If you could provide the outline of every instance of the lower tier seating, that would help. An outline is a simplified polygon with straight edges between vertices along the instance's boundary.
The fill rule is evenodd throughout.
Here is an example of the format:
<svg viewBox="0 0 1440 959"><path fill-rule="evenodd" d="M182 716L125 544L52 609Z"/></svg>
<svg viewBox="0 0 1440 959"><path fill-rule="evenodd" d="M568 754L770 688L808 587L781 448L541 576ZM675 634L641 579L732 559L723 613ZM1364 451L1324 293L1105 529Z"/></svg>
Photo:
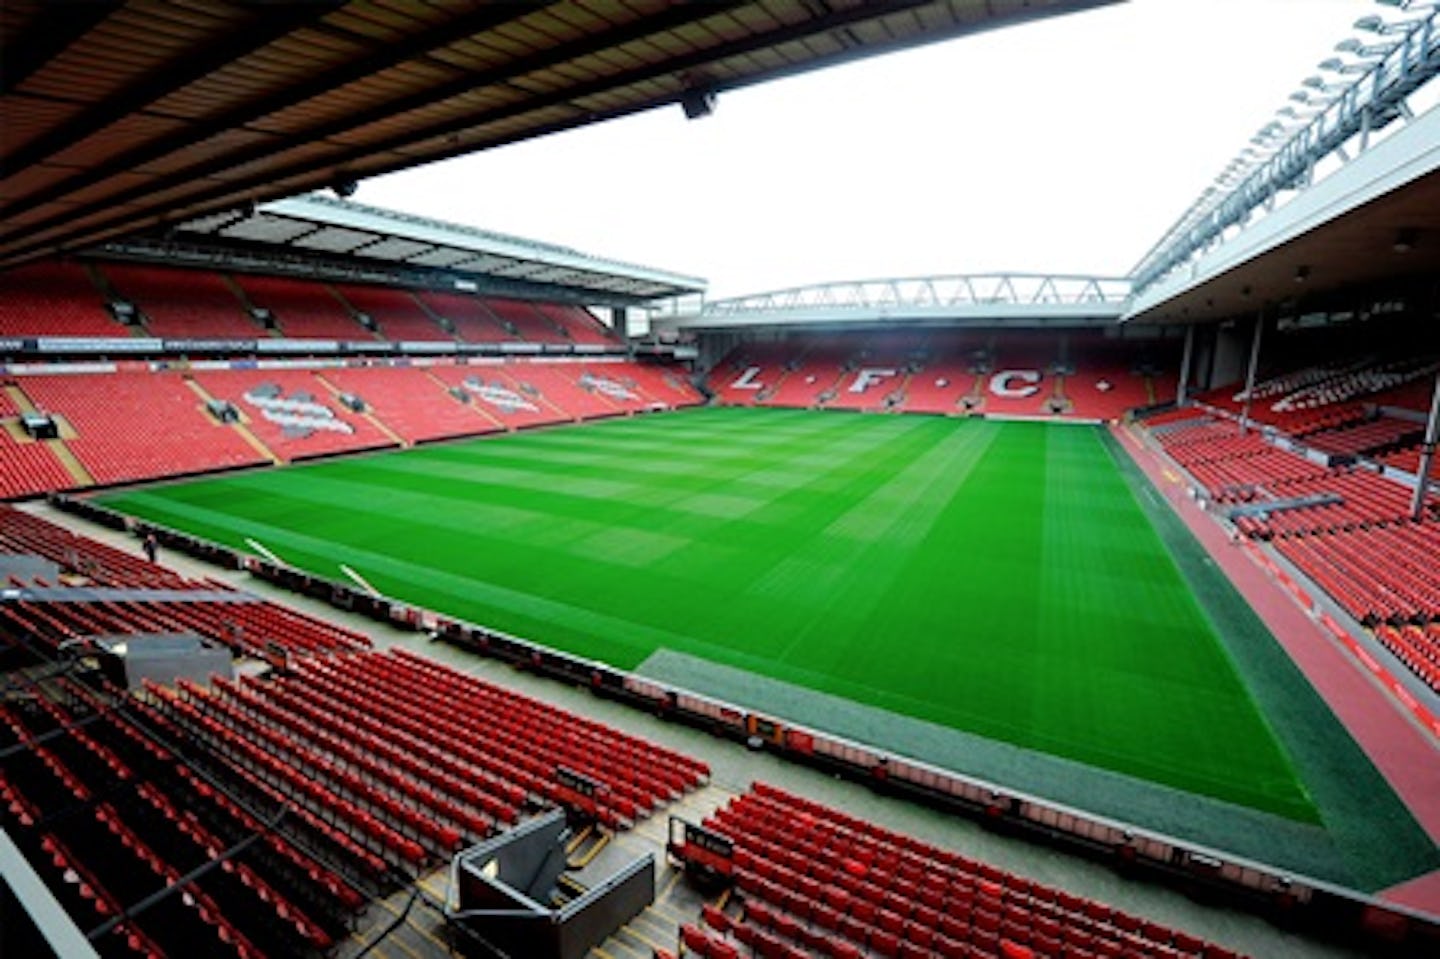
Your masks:
<svg viewBox="0 0 1440 959"><path fill-rule="evenodd" d="M759 782L706 820L703 826L728 838L734 847L728 864L740 907L738 913L706 905L700 925L681 926L680 944L687 953L716 957L751 955L797 959L806 957L912 959L938 956L947 959L1035 959L1039 957L1193 959L1233 959L1236 953L1182 932L902 835Z"/></svg>
<svg viewBox="0 0 1440 959"><path fill-rule="evenodd" d="M294 816L286 816L285 829L275 829L275 804L235 798L207 774L184 765L176 754L141 731L152 726L137 717L145 711L137 704L118 707L75 681L63 679L50 684L50 692L0 704L0 748L17 748L0 771L0 822L82 930L112 923L111 931L95 941L104 956L237 956L245 959L302 954L328 949L345 934L348 917L366 898L344 874L352 869L335 848L301 836ZM129 918L122 911L169 888L175 890ZM221 867L193 873L229 852Z"/></svg>
<svg viewBox="0 0 1440 959"><path fill-rule="evenodd" d="M177 373L126 372L89 375L37 375L24 377L20 385L28 397L44 412L61 415L75 431L75 438L64 441L99 484L112 483L261 463L266 460L231 428L215 421L204 410L202 400Z"/></svg>
<svg viewBox="0 0 1440 959"><path fill-rule="evenodd" d="M1291 536L1274 539L1275 548L1330 595L1355 618L1368 624L1383 622L1424 622L1440 619L1440 565L1434 561L1440 554L1440 521L1433 519L1420 523L1405 522L1376 528L1363 528L1317 535Z"/></svg>
<svg viewBox="0 0 1440 959"><path fill-rule="evenodd" d="M54 562L64 575L79 575L85 582L108 587L144 589L162 589L213 588L209 583L193 583L163 567L148 563L143 558L77 534L18 509L0 504L0 554L18 554L39 556ZM25 582L12 579L10 586L58 584Z"/></svg>
<svg viewBox="0 0 1440 959"><path fill-rule="evenodd" d="M36 441L25 436L18 426L19 410L6 390L4 384L0 384L0 499L21 497L69 486L73 481L71 474L44 441Z"/></svg>

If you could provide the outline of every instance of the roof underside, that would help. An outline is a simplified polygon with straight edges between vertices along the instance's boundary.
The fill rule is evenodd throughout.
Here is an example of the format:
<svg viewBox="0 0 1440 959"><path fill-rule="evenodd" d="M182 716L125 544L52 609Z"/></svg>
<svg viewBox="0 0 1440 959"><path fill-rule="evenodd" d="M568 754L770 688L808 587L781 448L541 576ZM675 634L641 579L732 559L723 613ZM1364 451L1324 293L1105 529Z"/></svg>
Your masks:
<svg viewBox="0 0 1440 959"><path fill-rule="evenodd" d="M230 210L195 218L160 231L131 235L91 248L95 256L246 271L285 272L324 279L446 289L462 288L521 298L552 299L595 305L627 306L662 298L704 293L705 280L663 270L594 257L569 248L335 199L319 193L272 202L254 209Z"/></svg>
<svg viewBox="0 0 1440 959"><path fill-rule="evenodd" d="M0 167L0 266L85 246L113 237L591 123L881 52L1114 2L1106 0L904 0L882 3L829 0L675 3L668 0L592 0L551 4L476 4L421 0L323 0L286 4L224 4L198 0L134 0L118 4L7 0L0 8L0 114L5 132Z"/></svg>

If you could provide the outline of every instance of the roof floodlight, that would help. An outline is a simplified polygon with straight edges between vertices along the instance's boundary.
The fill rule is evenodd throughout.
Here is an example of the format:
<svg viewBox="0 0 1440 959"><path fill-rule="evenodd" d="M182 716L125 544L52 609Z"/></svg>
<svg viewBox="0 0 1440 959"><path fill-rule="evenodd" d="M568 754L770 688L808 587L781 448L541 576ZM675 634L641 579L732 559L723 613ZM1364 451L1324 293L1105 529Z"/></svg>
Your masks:
<svg viewBox="0 0 1440 959"><path fill-rule="evenodd" d="M1408 31L1423 19L1388 21L1377 15L1369 15L1355 21L1353 28L1360 31L1386 35ZM1406 10L1420 8L1405 7Z"/></svg>
<svg viewBox="0 0 1440 959"><path fill-rule="evenodd" d="M1326 94L1337 93L1347 87L1340 85L1327 85L1322 77L1318 76L1312 76L1305 79L1301 84L1305 87Z"/></svg>
<svg viewBox="0 0 1440 959"><path fill-rule="evenodd" d="M1318 64L1318 69L1343 75L1366 73L1372 68L1372 63L1347 63L1337 58L1330 58Z"/></svg>
<svg viewBox="0 0 1440 959"><path fill-rule="evenodd" d="M1402 46L1401 41L1397 40L1372 44L1364 44L1357 38L1351 37L1340 41L1334 48L1336 52L1348 54L1361 58L1380 58L1392 52Z"/></svg>
<svg viewBox="0 0 1440 959"><path fill-rule="evenodd" d="M1430 0L1374 0L1377 4L1396 8L1407 11L1420 11L1440 9L1440 5Z"/></svg>

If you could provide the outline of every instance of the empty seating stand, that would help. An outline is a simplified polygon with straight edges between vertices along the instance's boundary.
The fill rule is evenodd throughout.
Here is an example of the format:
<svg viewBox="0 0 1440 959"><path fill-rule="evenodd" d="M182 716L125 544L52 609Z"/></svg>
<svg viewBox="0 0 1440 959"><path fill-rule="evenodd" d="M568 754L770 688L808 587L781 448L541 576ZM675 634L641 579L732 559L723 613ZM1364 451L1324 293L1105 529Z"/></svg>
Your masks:
<svg viewBox="0 0 1440 959"><path fill-rule="evenodd" d="M21 377L21 387L38 408L48 413L62 415L77 435L64 441L99 485L256 464L265 461L233 428L216 422L205 412L201 399L177 373L127 371L86 375L38 375Z"/></svg>
<svg viewBox="0 0 1440 959"><path fill-rule="evenodd" d="M380 430L362 414L343 407L323 376L326 371L229 369L196 371L195 381L214 397L228 401L244 414L247 427L275 454L287 461L396 445L395 440Z"/></svg>
<svg viewBox="0 0 1440 959"><path fill-rule="evenodd" d="M333 292L325 284L279 277L251 275L236 275L235 279L253 306L270 311L283 335L289 338L314 338L344 341L375 340L376 336L357 322Z"/></svg>
<svg viewBox="0 0 1440 959"><path fill-rule="evenodd" d="M18 427L19 411L4 388L0 383L0 499L18 498L74 485L74 478L45 443L28 438Z"/></svg>
<svg viewBox="0 0 1440 959"><path fill-rule="evenodd" d="M372 406L374 415L410 443L493 432L502 427L495 420L480 413L475 405L462 402L449 393L445 382L425 367L351 367L325 371L326 379L340 389L358 396Z"/></svg>
<svg viewBox="0 0 1440 959"><path fill-rule="evenodd" d="M445 319L454 327L455 334L462 342L477 343L501 343L520 339L518 334L510 331L479 297L449 293L425 291L416 294L418 299L434 314Z"/></svg>
<svg viewBox="0 0 1440 959"><path fill-rule="evenodd" d="M101 268L117 293L137 306L146 319L149 335L165 338L186 338L255 339L264 332L247 313L242 302L221 275L211 272L136 265L107 264Z"/></svg>
<svg viewBox="0 0 1440 959"><path fill-rule="evenodd" d="M357 311L368 315L375 323L381 338L392 341L452 341L453 337L439 326L409 291L376 286L343 285L336 288L346 302Z"/></svg>
<svg viewBox="0 0 1440 959"><path fill-rule="evenodd" d="M81 265L73 263L50 261L8 269L0 273L0 336L123 337L130 335L129 329L115 320L106 309L105 300Z"/></svg>
<svg viewBox="0 0 1440 959"><path fill-rule="evenodd" d="M939 956L945 959L1147 957L1158 959L1233 959L1236 953L1187 934L893 832L762 783L755 783L751 791L733 800L705 822L706 827L730 838L739 912L705 906L700 923L681 927L680 944L686 953L714 957L745 956L916 959Z"/></svg>

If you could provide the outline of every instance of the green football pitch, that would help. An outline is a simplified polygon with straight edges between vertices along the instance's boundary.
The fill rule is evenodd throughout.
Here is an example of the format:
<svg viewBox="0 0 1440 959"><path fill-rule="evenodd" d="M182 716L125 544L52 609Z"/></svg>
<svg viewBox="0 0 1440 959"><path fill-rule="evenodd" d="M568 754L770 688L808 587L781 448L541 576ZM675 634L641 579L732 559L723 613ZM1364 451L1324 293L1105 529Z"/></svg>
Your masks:
<svg viewBox="0 0 1440 959"><path fill-rule="evenodd" d="M178 484L106 497L117 509L242 549L251 537L287 562L340 580L343 563L393 597L625 668L636 668L659 650L682 653L881 709L1306 822L1317 821L1316 809L1208 617L1122 474L1101 430L1079 426L770 410L707 409L584 425Z"/></svg>

